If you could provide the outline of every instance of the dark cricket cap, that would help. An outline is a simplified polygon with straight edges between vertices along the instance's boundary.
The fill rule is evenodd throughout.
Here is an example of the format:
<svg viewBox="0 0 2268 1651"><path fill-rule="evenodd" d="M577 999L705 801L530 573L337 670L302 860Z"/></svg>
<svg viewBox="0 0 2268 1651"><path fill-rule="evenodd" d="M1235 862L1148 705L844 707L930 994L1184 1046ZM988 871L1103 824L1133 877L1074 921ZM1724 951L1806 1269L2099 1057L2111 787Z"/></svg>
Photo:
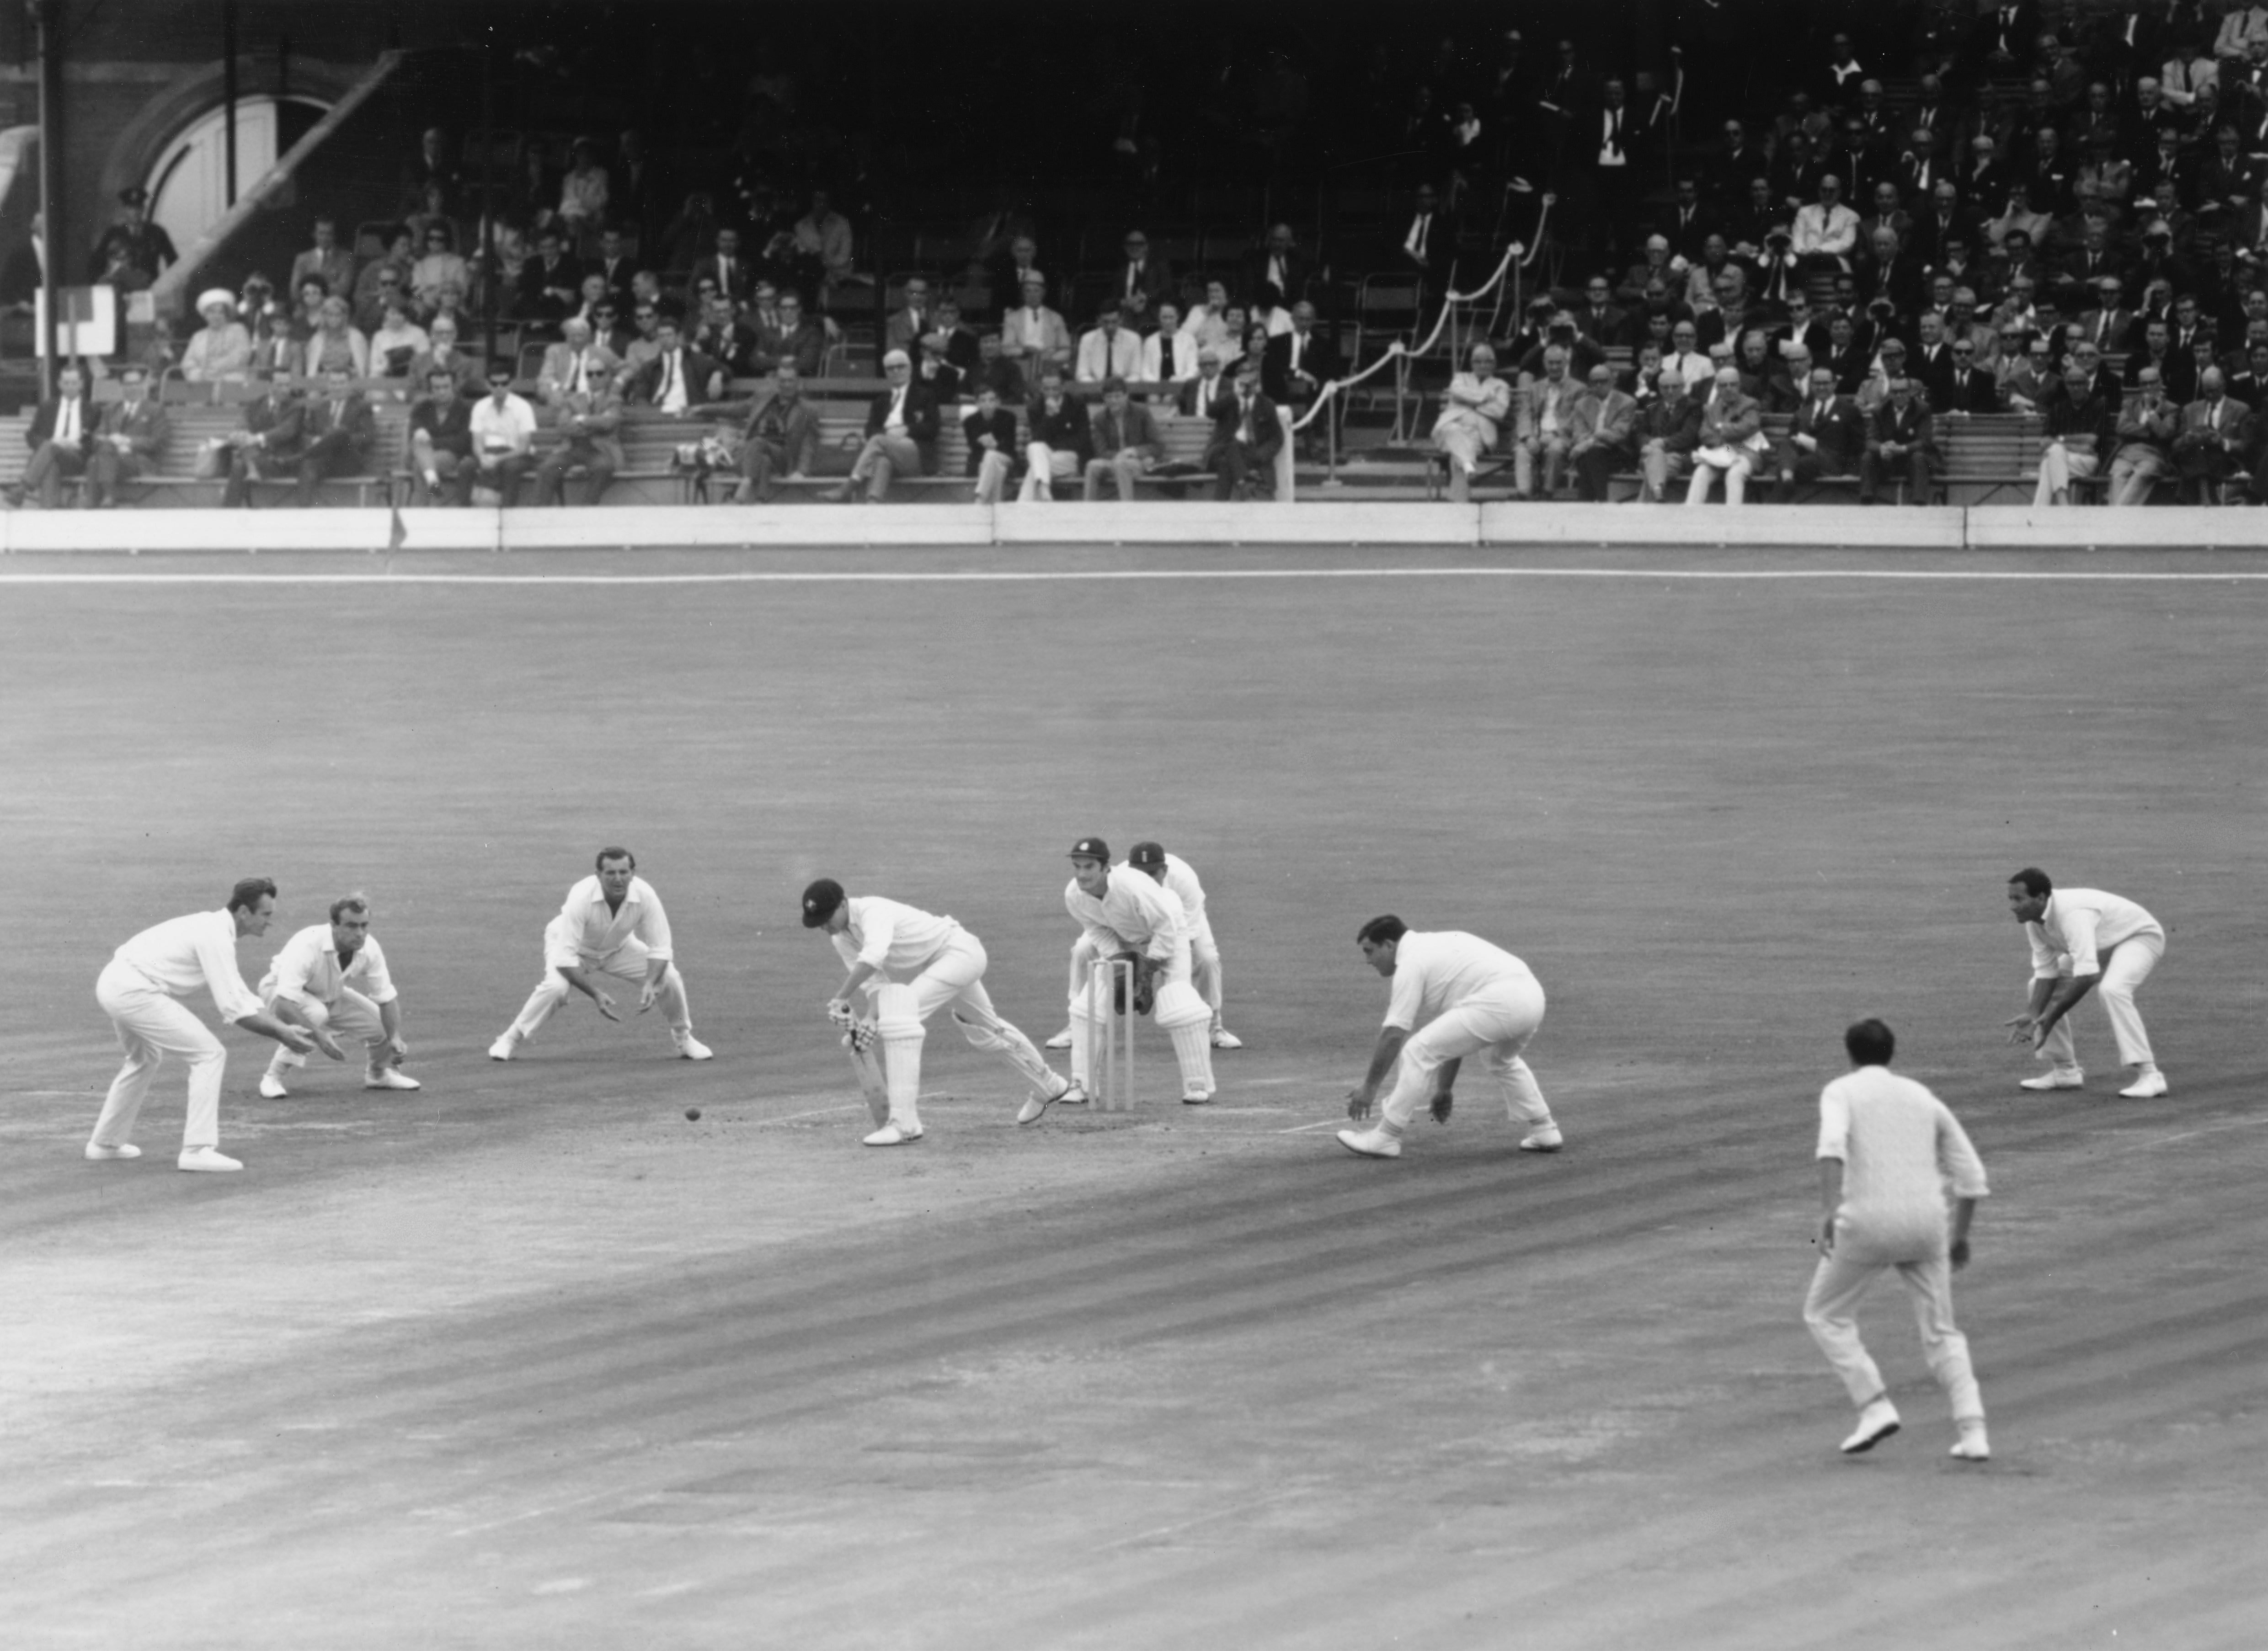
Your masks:
<svg viewBox="0 0 2268 1651"><path fill-rule="evenodd" d="M1069 852L1069 857L1095 859L1108 865L1110 861L1110 854L1106 841L1099 837L1086 837L1076 841Z"/></svg>
<svg viewBox="0 0 2268 1651"><path fill-rule="evenodd" d="M1159 842L1146 840L1136 843L1130 852L1128 863L1136 869L1149 870L1163 867L1167 853Z"/></svg>
<svg viewBox="0 0 2268 1651"><path fill-rule="evenodd" d="M823 926L846 899L842 884L833 879L821 878L808 884L802 895L802 923L807 929Z"/></svg>

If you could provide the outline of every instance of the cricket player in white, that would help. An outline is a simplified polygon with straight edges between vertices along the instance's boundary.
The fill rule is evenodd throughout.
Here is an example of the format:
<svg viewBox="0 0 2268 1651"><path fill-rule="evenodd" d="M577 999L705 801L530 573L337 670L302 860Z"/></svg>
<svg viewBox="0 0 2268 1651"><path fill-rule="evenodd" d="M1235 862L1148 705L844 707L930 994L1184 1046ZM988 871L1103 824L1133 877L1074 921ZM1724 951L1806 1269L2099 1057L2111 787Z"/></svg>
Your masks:
<svg viewBox="0 0 2268 1651"><path fill-rule="evenodd" d="M997 1014L981 980L990 960L981 942L949 916L938 916L881 897L850 897L834 879L821 878L807 886L801 899L804 927L822 929L850 972L826 1008L831 1024L848 1029L860 1019L853 1004L862 995L870 1001L881 1048L888 1120L863 1138L866 1146L893 1146L919 1140L924 1132L917 1110L925 1021L939 1009L950 1006L953 1019L974 1047L1000 1053L1038 1089L1031 1104L1042 1111L1070 1089L1024 1033Z"/></svg>
<svg viewBox="0 0 2268 1651"><path fill-rule="evenodd" d="M1989 1457L1984 1413L1964 1338L1954 1321L1949 1278L1970 1258L1968 1236L1976 1201L1988 1193L1984 1167L1956 1118L1927 1088L1888 1071L1895 1038L1884 1023L1870 1018L1847 1029L1845 1043L1855 1071L1827 1084L1821 1094L1817 1156L1823 1214L1817 1242L1821 1255L1804 1309L1805 1322L1860 1412L1856 1430L1839 1447L1846 1455L1866 1451L1899 1429L1899 1417L1858 1333L1855 1311L1859 1298L1878 1273L1895 1267L1911 1296L1927 1363L1948 1398L1959 1435L1950 1455L1978 1463ZM1949 1180L1954 1202L1948 1224L1946 1188Z"/></svg>
<svg viewBox="0 0 2268 1651"><path fill-rule="evenodd" d="M188 1066L188 1106L178 1168L195 1171L235 1171L242 1163L217 1151L217 1114L226 1052L219 1039L176 999L204 987L224 1019L303 1054L315 1045L307 1034L269 1016L241 980L234 951L239 936L262 936L275 915L276 885L267 878L251 878L236 884L224 909L185 915L146 929L119 947L97 980L96 995L126 1053L84 1153L89 1161L137 1159L140 1150L128 1140L166 1053L181 1054Z"/></svg>
<svg viewBox="0 0 2268 1651"><path fill-rule="evenodd" d="M2158 1067L2133 995L2165 953L2166 932L2151 914L2132 901L2096 889L2055 888L2046 872L2028 867L2011 878L2007 895L2014 919L2024 927L2030 945L2033 975L2026 1012L2007 1021L2012 1043L2029 1043L2040 1058L2051 1063L2048 1072L2020 1082L2020 1087L2037 1090L2081 1088L2084 1079L2066 1016L2092 988L2097 991L2111 1025L2123 1064L2137 1069L2136 1080L2118 1092L2125 1098L2152 1098L2168 1094L2169 1084Z"/></svg>
<svg viewBox="0 0 2268 1651"><path fill-rule="evenodd" d="M711 1060L713 1052L693 1037L684 980L674 965L669 919L651 885L635 875L636 858L626 848L608 847L596 855L596 873L572 885L559 914L548 924L544 935L545 975L514 1022L489 1048L491 1060L510 1060L573 989L590 997L603 1017L619 1022L613 997L589 978L593 971L638 985L640 1015L659 1004L665 1012L678 1057L696 1060Z"/></svg>
<svg viewBox="0 0 2268 1651"><path fill-rule="evenodd" d="M1223 993L1219 950L1208 918L1205 892L1196 871L1189 863L1152 840L1137 843L1130 852L1127 864L1152 877L1180 899L1191 941L1191 983L1211 1009L1210 1041L1214 1049L1233 1050L1243 1047L1242 1041L1225 1027L1222 1014ZM1075 996L1097 956L1084 931L1071 950L1070 992ZM1047 1043L1049 1048L1070 1049L1073 1044L1072 1030L1067 1025Z"/></svg>
<svg viewBox="0 0 2268 1651"><path fill-rule="evenodd" d="M1366 1156L1398 1157L1405 1131L1420 1103L1429 1103L1438 1122L1448 1119L1450 1081L1464 1058L1475 1053L1502 1090L1510 1119L1530 1126L1518 1146L1525 1151L1557 1152L1565 1140L1521 1053L1540 1025L1546 1007L1543 990L1524 961L1467 932L1413 932L1396 916L1384 915L1364 924L1357 938L1366 963L1393 982L1388 1008L1366 1078L1348 1097L1348 1115L1358 1121L1370 1118L1379 1090L1398 1064L1398 1075L1376 1125L1368 1130L1340 1130L1336 1138L1347 1149Z"/></svg>
<svg viewBox="0 0 2268 1651"><path fill-rule="evenodd" d="M332 903L328 923L309 926L291 936L255 989L267 1011L280 1021L306 1028L322 1052L333 1060L344 1060L344 1052L332 1035L334 1031L359 1038L365 1046L365 1089L415 1091L423 1086L398 1068L409 1048L401 1035L399 994L390 977L382 948L370 933L371 914L367 899L357 892ZM258 1087L268 1099L286 1097L285 1075L306 1065L306 1057L279 1046Z"/></svg>

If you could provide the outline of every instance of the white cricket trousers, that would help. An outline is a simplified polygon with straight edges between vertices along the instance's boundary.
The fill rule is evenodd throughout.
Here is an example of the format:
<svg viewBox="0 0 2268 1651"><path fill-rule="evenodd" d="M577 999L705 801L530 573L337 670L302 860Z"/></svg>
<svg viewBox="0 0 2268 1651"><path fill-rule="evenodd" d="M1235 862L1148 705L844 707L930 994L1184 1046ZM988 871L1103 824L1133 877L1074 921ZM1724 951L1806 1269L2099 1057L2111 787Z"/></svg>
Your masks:
<svg viewBox="0 0 2268 1651"><path fill-rule="evenodd" d="M1952 1309L1950 1263L1945 1251L1896 1262L1872 1258L1839 1223L1834 1252L1820 1260L1805 1304L1804 1317L1813 1337L1845 1384L1853 1406L1862 1408L1886 1391L1878 1368L1863 1345L1855 1319L1858 1300L1878 1273L1894 1268L1911 1295L1928 1367L1948 1398L1955 1421L1984 1419L1984 1412L1965 1339L1955 1325Z"/></svg>
<svg viewBox="0 0 2268 1651"><path fill-rule="evenodd" d="M99 1005L110 1017L126 1060L111 1084L90 1142L105 1147L129 1144L136 1119L166 1053L180 1055L188 1065L188 1100L182 1141L184 1150L218 1146L217 1116L226 1052L220 1039L186 1007L130 965L114 960L99 974L95 993Z"/></svg>
<svg viewBox="0 0 2268 1651"><path fill-rule="evenodd" d="M603 958L583 955L569 958L547 950L543 977L509 1030L523 1040L531 1039L553 1012L566 1000L572 989L556 970L559 965L606 974L644 988L650 955L644 943L632 936ZM682 978L673 961L663 974L658 1002L674 1031L690 1031L689 1005Z"/></svg>
<svg viewBox="0 0 2268 1651"><path fill-rule="evenodd" d="M1190 936L1191 984L1211 1009L1211 1028L1217 1030L1223 1024L1223 994L1221 962L1216 939L1208 925ZM1100 954L1083 932L1071 949L1068 997L1077 1000L1084 989L1090 968Z"/></svg>
<svg viewBox="0 0 2268 1651"><path fill-rule="evenodd" d="M307 1024L360 1040L365 1046L367 1066L375 1071L381 1064L380 1054L385 1038L379 1007L364 994L343 987L339 1000L330 1004L312 999L291 1004L290 1009ZM285 1071L306 1066L308 1059L279 1044L269 1062L269 1071L280 1076ZM271 1017L276 1017L276 999L271 998L264 1005Z"/></svg>
<svg viewBox="0 0 2268 1651"><path fill-rule="evenodd" d="M1538 1126L1551 1122L1550 1110L1521 1053L1541 1024L1546 1002L1541 985L1530 977L1501 980L1448 1009L1411 1035L1399 1055L1396 1081L1381 1111L1386 1125L1399 1133L1420 1107L1431 1104L1438 1070L1447 1060L1479 1056L1479 1064L1501 1090L1510 1119Z"/></svg>
<svg viewBox="0 0 2268 1651"><path fill-rule="evenodd" d="M2094 991L2109 1018L2124 1066L2154 1065L2153 1051L2134 1000L2135 993L2163 957L2164 941L2160 936L2141 933L2115 945L2102 961L2100 979ZM2058 1067L2078 1067L2071 1016L2068 1013L2051 1029L2037 1053Z"/></svg>
<svg viewBox="0 0 2268 1651"><path fill-rule="evenodd" d="M1020 1030L998 1015L982 982L990 958L980 940L966 929L959 928L906 984L913 994L914 1028L900 1028L887 1016L877 1014L889 1064L902 1060L896 1038L909 1031L915 1035L913 1060L918 1061L918 1027L939 1009L950 1008L951 1016L972 1047L1000 1054L1024 1076L1049 1091L1059 1086L1038 1049ZM887 981L878 974L865 987L871 997Z"/></svg>

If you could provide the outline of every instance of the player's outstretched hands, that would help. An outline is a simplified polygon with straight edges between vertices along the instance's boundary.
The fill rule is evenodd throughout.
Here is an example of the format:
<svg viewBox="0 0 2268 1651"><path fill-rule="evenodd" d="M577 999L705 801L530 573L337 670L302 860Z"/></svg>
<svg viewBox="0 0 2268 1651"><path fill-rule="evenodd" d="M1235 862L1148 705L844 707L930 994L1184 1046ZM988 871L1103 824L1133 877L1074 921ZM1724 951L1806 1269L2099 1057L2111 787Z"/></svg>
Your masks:
<svg viewBox="0 0 2268 1651"><path fill-rule="evenodd" d="M1374 1103L1373 1095L1365 1089L1359 1087L1348 1092L1346 1115L1351 1119L1359 1121L1368 1119L1372 1114Z"/></svg>
<svg viewBox="0 0 2268 1651"><path fill-rule="evenodd" d="M642 985L637 1012L642 1015L652 1009L659 999L660 983L650 981Z"/></svg>
<svg viewBox="0 0 2268 1651"><path fill-rule="evenodd" d="M344 1061L345 1051L326 1029L310 1028L309 1034L314 1044L328 1058L335 1061Z"/></svg>
<svg viewBox="0 0 2268 1651"><path fill-rule="evenodd" d="M2001 1024L2010 1029L2008 1042L2013 1045L2029 1044L2036 1049L2044 1040L2046 1032L2031 1013L2026 1012L2009 1018Z"/></svg>
<svg viewBox="0 0 2268 1651"><path fill-rule="evenodd" d="M622 1017L617 1010L615 999L603 990L596 990L593 994L594 1003L600 1015L611 1021L620 1022Z"/></svg>
<svg viewBox="0 0 2268 1651"><path fill-rule="evenodd" d="M1454 1093L1450 1089L1443 1088L1435 1094L1430 1104L1431 1115L1437 1124L1447 1125L1450 1120L1454 1108Z"/></svg>
<svg viewBox="0 0 2268 1651"><path fill-rule="evenodd" d="M305 1055L313 1051L317 1046L311 1034L293 1024L283 1023L284 1035L277 1038L278 1042L296 1054Z"/></svg>

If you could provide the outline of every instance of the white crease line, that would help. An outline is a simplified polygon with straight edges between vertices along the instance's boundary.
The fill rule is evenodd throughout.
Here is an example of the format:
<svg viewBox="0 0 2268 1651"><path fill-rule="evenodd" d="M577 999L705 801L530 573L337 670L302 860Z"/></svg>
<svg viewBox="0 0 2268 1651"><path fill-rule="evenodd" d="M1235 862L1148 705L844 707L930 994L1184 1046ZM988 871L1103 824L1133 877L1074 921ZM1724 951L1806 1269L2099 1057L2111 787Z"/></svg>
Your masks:
<svg viewBox="0 0 2268 1651"><path fill-rule="evenodd" d="M743 571L680 574L564 575L202 573L0 573L0 590L11 585L152 584L489 585L528 588L582 586L762 583L1049 583L1329 579L1568 578L1646 581L1839 581L2151 583L2268 583L2268 572L2227 572L1798 569L1742 569L1498 567L1347 569L1214 569L972 571Z"/></svg>
<svg viewBox="0 0 2268 1651"><path fill-rule="evenodd" d="M1230 1506L1195 1518L1148 1530L1102 1545L1094 1552L1106 1552L1115 1549L1168 1536L1306 1494L1303 1490L1281 1492L1243 1503Z"/></svg>
<svg viewBox="0 0 2268 1651"><path fill-rule="evenodd" d="M1341 1121L1336 1119L1331 1119L1273 1132L1279 1134L1285 1134L1301 1133L1322 1128L1337 1126Z"/></svg>
<svg viewBox="0 0 2268 1651"><path fill-rule="evenodd" d="M452 1531L452 1537L460 1537L499 1529L504 1526L543 1517L603 1500L625 1498L628 1493L618 1489L596 1493L549 1506L531 1509L501 1518L463 1527Z"/></svg>
<svg viewBox="0 0 2268 1651"><path fill-rule="evenodd" d="M2167 1136L2126 1145L2118 1150L2130 1152L2176 1142L2230 1130L2260 1124L2268 1119L2256 1117L2235 1119Z"/></svg>
<svg viewBox="0 0 2268 1651"><path fill-rule="evenodd" d="M776 1118L756 1119L752 1121L755 1126L781 1123L848 1111L863 1110L864 1103L841 1104Z"/></svg>

